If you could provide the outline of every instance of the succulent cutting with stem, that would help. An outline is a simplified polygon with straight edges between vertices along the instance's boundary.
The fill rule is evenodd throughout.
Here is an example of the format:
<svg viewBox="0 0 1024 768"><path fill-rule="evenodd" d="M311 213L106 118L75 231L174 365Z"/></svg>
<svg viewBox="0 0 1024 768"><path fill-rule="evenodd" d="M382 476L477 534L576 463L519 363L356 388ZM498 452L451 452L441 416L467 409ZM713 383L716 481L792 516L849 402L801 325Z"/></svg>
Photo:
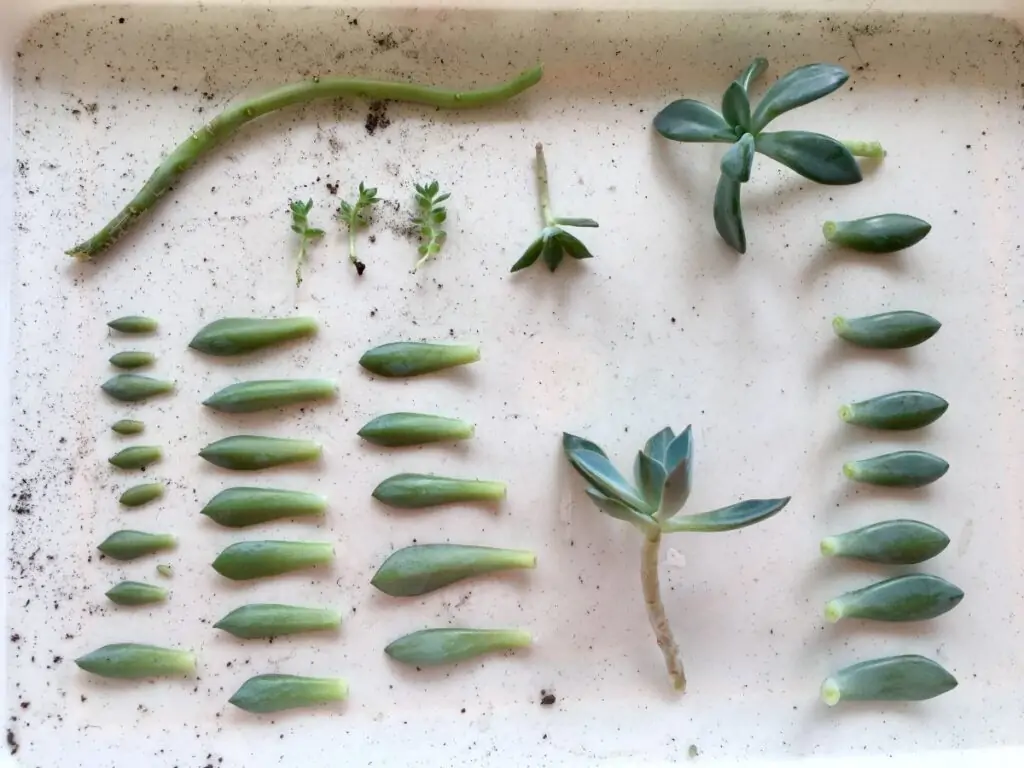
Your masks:
<svg viewBox="0 0 1024 768"><path fill-rule="evenodd" d="M305 202L299 201L291 201L289 205L292 220L291 229L300 237L295 270L296 286L301 285L302 279L301 271L306 258L308 247L311 243L323 237L325 233L322 229L309 226L308 216L313 204L311 199Z"/></svg>
<svg viewBox="0 0 1024 768"><path fill-rule="evenodd" d="M359 276L365 272L365 263L358 259L356 255L356 234L359 229L369 224L370 207L378 202L377 188L367 188L360 181L357 200L353 204L342 200L336 217L346 226L348 233L349 257Z"/></svg>
<svg viewBox="0 0 1024 768"><path fill-rule="evenodd" d="M665 661L671 683L679 692L685 689L685 676L679 650L668 621L660 593L658 566L660 545L663 534L682 532L724 532L752 525L773 516L789 503L789 498L746 500L701 514L680 515L691 488L693 456L692 433L689 426L677 436L668 426L652 436L637 455L634 466L634 483L630 483L614 466L601 448L588 440L567 433L563 434L563 449L571 465L589 483L585 491L601 512L635 526L644 536L641 560L641 585L649 619Z"/></svg>
<svg viewBox="0 0 1024 768"><path fill-rule="evenodd" d="M557 268L566 254L578 260L592 258L592 254L580 240L563 229L564 226L594 228L599 226L594 219L557 217L552 213L550 203L547 167L542 144L536 143L536 176L544 229L509 270L515 272L533 265L541 256L551 272Z"/></svg>
<svg viewBox="0 0 1024 768"><path fill-rule="evenodd" d="M447 217L446 207L441 204L450 198L450 193L440 193L439 184L436 180L424 185L415 184L415 200L416 212L411 221L417 227L420 240L418 251L420 257L414 266L413 273L425 263L438 254L446 239L446 232L442 227Z"/></svg>
<svg viewBox="0 0 1024 768"><path fill-rule="evenodd" d="M721 161L721 173L714 200L714 218L717 230L729 246L740 253L746 251L746 237L740 206L741 185L749 181L755 154L760 152L813 181L829 185L844 185L860 182L863 177L855 156L879 158L886 154L879 143L858 141L841 142L823 134L793 130L770 132L764 130L769 123L780 115L826 96L842 86L850 76L842 67L829 64L811 64L797 68L778 79L766 92L755 108L750 103L749 92L752 84L767 69L768 61L758 56L729 86L723 95L721 112L699 101L687 98L674 101L659 112L654 119L654 127L663 137L680 142L717 142L731 144Z"/></svg>

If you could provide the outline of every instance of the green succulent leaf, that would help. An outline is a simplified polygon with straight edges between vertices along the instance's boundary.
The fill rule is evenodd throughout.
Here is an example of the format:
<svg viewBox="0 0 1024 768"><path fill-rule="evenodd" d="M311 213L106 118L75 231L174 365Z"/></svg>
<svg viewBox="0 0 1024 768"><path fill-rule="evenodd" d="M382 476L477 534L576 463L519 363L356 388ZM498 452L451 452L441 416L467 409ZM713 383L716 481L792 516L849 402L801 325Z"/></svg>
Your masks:
<svg viewBox="0 0 1024 768"><path fill-rule="evenodd" d="M519 259L515 262L510 271L513 273L533 265L539 258L544 247L545 241L543 235L534 240Z"/></svg>
<svg viewBox="0 0 1024 768"><path fill-rule="evenodd" d="M763 57L756 57L748 66L740 76L737 81L748 95L750 88L754 81L760 77L768 67L768 61Z"/></svg>
<svg viewBox="0 0 1024 768"><path fill-rule="evenodd" d="M600 446L584 438L573 435L569 433L563 433L563 450L568 454L573 451L582 450L588 450L603 456L607 457L607 455Z"/></svg>
<svg viewBox="0 0 1024 768"><path fill-rule="evenodd" d="M563 250L557 238L556 233L549 230L545 230L542 256L545 263L552 272L556 270L563 258Z"/></svg>
<svg viewBox="0 0 1024 768"><path fill-rule="evenodd" d="M660 111L654 119L654 127L659 134L671 140L683 142L733 142L736 138L734 131L724 117L710 106L692 99L682 99L671 103Z"/></svg>
<svg viewBox="0 0 1024 768"><path fill-rule="evenodd" d="M578 260L592 258L593 256L587 248L579 239L567 232L560 230L555 236L563 251L571 257Z"/></svg>
<svg viewBox="0 0 1024 768"><path fill-rule="evenodd" d="M735 81L727 87L722 100L722 114L724 118L732 127L741 129L745 132L749 131L751 115L750 105L746 91L741 83Z"/></svg>
<svg viewBox="0 0 1024 768"><path fill-rule="evenodd" d="M779 79L770 87L754 111L751 124L751 131L757 136L765 126L781 114L819 99L833 92L844 84L850 76L843 68L829 64L811 64L793 70Z"/></svg>
<svg viewBox="0 0 1024 768"><path fill-rule="evenodd" d="M620 502L605 495L592 487L587 487L586 493L600 510L612 517L632 524L646 535L656 534L659 529L658 525L648 516L639 512Z"/></svg>
<svg viewBox="0 0 1024 768"><path fill-rule="evenodd" d="M746 500L723 508L695 515L678 516L661 524L664 533L687 532L721 532L733 530L758 523L776 514L789 502L790 497L776 499Z"/></svg>
<svg viewBox="0 0 1024 768"><path fill-rule="evenodd" d="M603 494L628 506L644 514L651 514L653 510L637 491L618 471L606 456L586 449L575 449L566 454L571 465L595 488Z"/></svg>
<svg viewBox="0 0 1024 768"><path fill-rule="evenodd" d="M856 183L862 180L861 170L855 158L841 142L822 134L800 131L763 132L756 137L756 150L813 181L829 185L843 185Z"/></svg>
<svg viewBox="0 0 1024 768"><path fill-rule="evenodd" d="M714 203L714 219L717 231L726 243L740 254L744 253L746 249L746 240L740 204L740 182L722 173L717 186Z"/></svg>
<svg viewBox="0 0 1024 768"><path fill-rule="evenodd" d="M554 219L555 223L562 226L567 226L587 228L598 228L599 224L595 220L588 218L559 217Z"/></svg>
<svg viewBox="0 0 1024 768"><path fill-rule="evenodd" d="M688 426L685 430L673 439L666 449L665 460L666 476L659 515L660 519L669 519L678 513L686 503L691 489L693 461L692 427Z"/></svg>
<svg viewBox="0 0 1024 768"><path fill-rule="evenodd" d="M745 133L739 140L728 149L721 161L721 173L733 180L742 183L749 182L755 153L755 140L751 134Z"/></svg>
<svg viewBox="0 0 1024 768"><path fill-rule="evenodd" d="M656 510L660 508L667 475L665 467L642 451L637 454L634 465L634 479L638 489L652 510Z"/></svg>
<svg viewBox="0 0 1024 768"><path fill-rule="evenodd" d="M646 443L644 449L644 453L665 467L668 449L675 437L673 430L668 426L651 437Z"/></svg>

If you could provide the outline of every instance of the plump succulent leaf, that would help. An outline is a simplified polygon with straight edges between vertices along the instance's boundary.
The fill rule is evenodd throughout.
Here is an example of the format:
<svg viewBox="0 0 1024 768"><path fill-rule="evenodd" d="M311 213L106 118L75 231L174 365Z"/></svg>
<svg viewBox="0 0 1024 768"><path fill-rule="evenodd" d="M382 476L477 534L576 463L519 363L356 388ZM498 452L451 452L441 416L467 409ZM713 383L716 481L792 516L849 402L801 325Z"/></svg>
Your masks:
<svg viewBox="0 0 1024 768"><path fill-rule="evenodd" d="M735 81L728 86L722 97L722 116L733 128L745 132L749 131L751 111L747 93L743 86L739 82Z"/></svg>
<svg viewBox="0 0 1024 768"><path fill-rule="evenodd" d="M760 152L813 181L828 185L843 185L856 183L862 180L861 170L854 157L842 143L825 135L801 131L763 132L756 137L756 149Z"/></svg>
<svg viewBox="0 0 1024 768"><path fill-rule="evenodd" d="M746 249L746 240L740 204L740 182L722 173L717 186L714 203L714 219L717 231L726 243L741 255Z"/></svg>
<svg viewBox="0 0 1024 768"><path fill-rule="evenodd" d="M768 67L768 61L763 57L756 57L748 66L736 81L741 85L745 92L749 95L750 88L754 81L760 77Z"/></svg>
<svg viewBox="0 0 1024 768"><path fill-rule="evenodd" d="M733 530L758 523L776 514L789 502L790 497L776 499L746 500L726 507L695 515L677 516L663 523L662 530L667 533L684 532L721 532Z"/></svg>
<svg viewBox="0 0 1024 768"><path fill-rule="evenodd" d="M559 217L554 220L556 224L563 226L568 226L586 228L598 228L599 224L594 219L587 218Z"/></svg>
<svg viewBox="0 0 1024 768"><path fill-rule="evenodd" d="M668 426L651 437L646 443L643 452L656 461L664 466L669 447L675 437L673 430Z"/></svg>
<svg viewBox="0 0 1024 768"><path fill-rule="evenodd" d="M667 475L665 467L642 451L637 454L634 465L634 480L638 489L652 510L657 510L661 506L663 493Z"/></svg>
<svg viewBox="0 0 1024 768"><path fill-rule="evenodd" d="M786 112L814 101L831 93L843 85L850 76L843 68L829 64L810 64L793 70L777 80L768 90L754 111L751 120L751 130L756 136L775 118Z"/></svg>
<svg viewBox="0 0 1024 768"><path fill-rule="evenodd" d="M729 148L722 158L720 166L722 174L737 182L744 183L749 181L755 154L755 139L750 133L745 133L738 141Z"/></svg>
<svg viewBox="0 0 1024 768"><path fill-rule="evenodd" d="M666 449L665 460L666 476L659 515L660 519L669 519L678 513L686 503L691 489L693 458L692 428L688 425L685 430L673 439Z"/></svg>
<svg viewBox="0 0 1024 768"><path fill-rule="evenodd" d="M542 253L542 257L551 272L555 271L560 264L563 258L563 251L561 245L553 234L546 231Z"/></svg>
<svg viewBox="0 0 1024 768"><path fill-rule="evenodd" d="M515 262L510 271L515 272L533 265L537 261L540 256L545 244L545 240L543 235L532 242L521 257Z"/></svg>
<svg viewBox="0 0 1024 768"><path fill-rule="evenodd" d="M692 99L681 99L671 103L660 111L654 119L654 126L657 132L666 138L682 142L734 142L737 136L724 117L710 106Z"/></svg>
<svg viewBox="0 0 1024 768"><path fill-rule="evenodd" d="M571 234L563 230L559 230L555 236L563 251L571 257L578 260L594 257L584 244L577 238Z"/></svg>
<svg viewBox="0 0 1024 768"><path fill-rule="evenodd" d="M606 456L586 449L576 449L566 453L570 463L585 480L603 494L628 506L644 514L651 514L653 510L636 489L623 477Z"/></svg>
<svg viewBox="0 0 1024 768"><path fill-rule="evenodd" d="M567 454L573 451L580 450L589 450L602 456L608 457L603 449L595 443L584 438L573 435L569 433L563 433L563 449Z"/></svg>
<svg viewBox="0 0 1024 768"><path fill-rule="evenodd" d="M647 515L643 514L616 500L609 497L592 487L587 487L586 493L600 510L612 517L629 523L638 529L646 535L656 534L659 529L657 524Z"/></svg>

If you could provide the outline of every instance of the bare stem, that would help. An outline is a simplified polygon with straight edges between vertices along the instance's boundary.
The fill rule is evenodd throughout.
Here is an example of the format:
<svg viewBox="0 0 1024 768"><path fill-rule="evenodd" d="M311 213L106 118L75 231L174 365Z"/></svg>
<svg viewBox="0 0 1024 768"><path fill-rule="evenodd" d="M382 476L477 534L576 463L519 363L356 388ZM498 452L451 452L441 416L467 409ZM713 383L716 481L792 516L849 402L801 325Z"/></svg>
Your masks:
<svg viewBox="0 0 1024 768"><path fill-rule="evenodd" d="M536 175L538 187L538 192L541 208L542 215L545 227L555 226L554 216L551 213L549 196L548 175L543 146L539 141L535 146L536 154Z"/></svg>
<svg viewBox="0 0 1024 768"><path fill-rule="evenodd" d="M874 141L843 141L842 143L850 152L854 156L878 159L885 157L886 153L880 142Z"/></svg>
<svg viewBox="0 0 1024 768"><path fill-rule="evenodd" d="M686 679L678 647L671 630L661 598L658 567L661 534L659 531L654 538L645 537L643 545L641 561L641 579L644 598L650 622L658 645L662 652L673 688L681 692L685 691Z"/></svg>

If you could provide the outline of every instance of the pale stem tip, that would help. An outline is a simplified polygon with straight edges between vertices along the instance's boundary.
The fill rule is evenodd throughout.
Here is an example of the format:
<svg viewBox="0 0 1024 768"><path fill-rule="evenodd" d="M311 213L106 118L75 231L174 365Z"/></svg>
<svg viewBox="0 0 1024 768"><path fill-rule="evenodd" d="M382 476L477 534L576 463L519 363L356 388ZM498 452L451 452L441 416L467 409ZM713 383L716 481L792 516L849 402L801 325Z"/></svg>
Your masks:
<svg viewBox="0 0 1024 768"><path fill-rule="evenodd" d="M856 479L857 470L855 462L848 462L843 465L843 472L846 477L852 479Z"/></svg>
<svg viewBox="0 0 1024 768"><path fill-rule="evenodd" d="M836 222L829 220L824 223L822 229L825 239L830 242L832 242L838 228Z"/></svg>
<svg viewBox="0 0 1024 768"><path fill-rule="evenodd" d="M827 603L825 607L824 615L827 621L831 623L837 623L842 617L843 613L841 603L835 599Z"/></svg>
<svg viewBox="0 0 1024 768"><path fill-rule="evenodd" d="M842 332L845 327L847 322L846 319L841 316L837 316L833 318L832 323L833 329L838 333Z"/></svg>
<svg viewBox="0 0 1024 768"><path fill-rule="evenodd" d="M820 551L823 556L830 557L838 554L838 543L834 537L825 537L820 543Z"/></svg>
<svg viewBox="0 0 1024 768"><path fill-rule="evenodd" d="M854 414L853 409L850 405L842 405L839 410L839 417L845 422L849 423L852 419Z"/></svg>
<svg viewBox="0 0 1024 768"><path fill-rule="evenodd" d="M841 698L841 694L838 683L832 678L828 678L822 683L821 694L822 701L829 706L835 706Z"/></svg>

